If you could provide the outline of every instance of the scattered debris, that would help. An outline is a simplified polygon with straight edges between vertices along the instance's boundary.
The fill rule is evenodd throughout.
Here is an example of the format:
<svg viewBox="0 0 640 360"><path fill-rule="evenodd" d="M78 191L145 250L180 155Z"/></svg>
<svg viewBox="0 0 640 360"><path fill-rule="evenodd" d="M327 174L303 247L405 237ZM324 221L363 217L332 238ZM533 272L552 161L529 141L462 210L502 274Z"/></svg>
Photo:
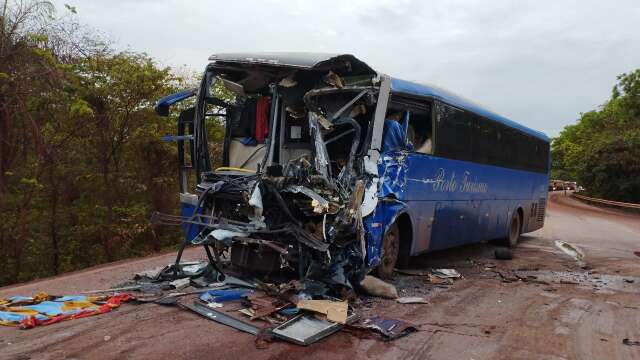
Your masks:
<svg viewBox="0 0 640 360"><path fill-rule="evenodd" d="M377 331L381 334L386 341L393 340L407 335L418 330L417 327L412 324L400 320L387 318L377 316L364 320L362 323L362 327Z"/></svg>
<svg viewBox="0 0 640 360"><path fill-rule="evenodd" d="M177 290L180 290L185 288L189 286L190 284L190 279L188 278L180 278L182 279L177 279L169 283L171 285Z"/></svg>
<svg viewBox="0 0 640 360"><path fill-rule="evenodd" d="M512 260L513 258L513 253L511 249L504 247L499 247L494 250L494 255L496 259L501 260Z"/></svg>
<svg viewBox="0 0 640 360"><path fill-rule="evenodd" d="M241 289L224 289L220 290L216 289L217 290L209 290L205 292L200 295L199 299L207 303L215 302L217 303L221 303L229 301L239 300L244 297L248 295L253 292L251 290Z"/></svg>
<svg viewBox="0 0 640 360"><path fill-rule="evenodd" d="M431 273L435 276L444 279L448 278L453 279L457 279L462 277L462 276L459 272L454 269L433 269Z"/></svg>
<svg viewBox="0 0 640 360"><path fill-rule="evenodd" d="M303 300L297 303L297 309L308 310L327 315L327 320L341 324L346 324L347 319L348 303L344 301L316 300Z"/></svg>
<svg viewBox="0 0 640 360"><path fill-rule="evenodd" d="M234 328L241 331L256 335L260 332L260 328L252 324L240 320L225 313L201 304L195 301L193 304L181 304L181 306L209 319Z"/></svg>
<svg viewBox="0 0 640 360"><path fill-rule="evenodd" d="M395 300L399 303L406 304L424 304L428 303L426 299L422 297L400 297Z"/></svg>
<svg viewBox="0 0 640 360"><path fill-rule="evenodd" d="M622 342L624 345L633 346L640 346L640 341L631 340L627 338L626 338L622 340Z"/></svg>
<svg viewBox="0 0 640 360"><path fill-rule="evenodd" d="M273 334L279 338L300 345L309 345L342 329L343 325L318 318L310 314L302 314L295 317L272 330ZM351 323L357 319L356 314L350 314L347 319L347 323Z"/></svg>
<svg viewBox="0 0 640 360"><path fill-rule="evenodd" d="M133 297L129 294L120 294L109 296L89 296L83 295L61 296L52 296L45 293L41 293L33 297L15 296L5 299L0 299L0 325L13 326L17 326L22 329L29 329L38 326L48 325L59 322L69 320L97 315L109 312L115 308L119 307L122 302L132 301Z"/></svg>
<svg viewBox="0 0 640 360"><path fill-rule="evenodd" d="M373 276L367 275L360 283L360 285L365 292L371 295L391 299L397 299L398 295L397 289L393 285L388 283Z"/></svg>
<svg viewBox="0 0 640 360"><path fill-rule="evenodd" d="M397 273L404 274L404 275L421 276L427 276L431 273L429 271L416 269L394 269Z"/></svg>
<svg viewBox="0 0 640 360"><path fill-rule="evenodd" d="M577 247L569 243L560 240L556 240L554 243L556 247L562 251L576 260L580 265L584 265L584 261L585 257L584 253Z"/></svg>
<svg viewBox="0 0 640 360"><path fill-rule="evenodd" d="M432 274L428 274L428 278L430 283L438 285L449 285L453 284L453 279L451 278L443 278Z"/></svg>

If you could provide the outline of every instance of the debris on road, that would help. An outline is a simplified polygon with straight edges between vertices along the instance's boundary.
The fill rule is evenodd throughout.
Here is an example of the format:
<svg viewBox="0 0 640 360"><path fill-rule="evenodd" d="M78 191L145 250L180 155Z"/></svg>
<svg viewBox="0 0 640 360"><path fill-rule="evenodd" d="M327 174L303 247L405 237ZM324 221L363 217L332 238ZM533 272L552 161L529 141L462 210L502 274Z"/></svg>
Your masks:
<svg viewBox="0 0 640 360"><path fill-rule="evenodd" d="M390 284L371 275L367 275L360 283L360 285L365 292L371 295L390 299L394 299L398 297L398 293L396 287Z"/></svg>
<svg viewBox="0 0 640 360"><path fill-rule="evenodd" d="M450 278L451 279L457 279L462 277L462 276L457 270L453 269L433 269L432 272L433 275L438 277L442 279Z"/></svg>
<svg viewBox="0 0 640 360"><path fill-rule="evenodd" d="M443 278L432 274L428 274L428 278L430 283L437 285L452 285L453 283L453 279L451 278L446 278L448 277Z"/></svg>
<svg viewBox="0 0 640 360"><path fill-rule="evenodd" d="M382 335L384 340L388 341L396 339L407 335L418 330L416 326L407 322L400 320L376 316L368 319L364 320L360 326L364 328L370 329L378 332Z"/></svg>
<svg viewBox="0 0 640 360"><path fill-rule="evenodd" d="M330 335L342 329L343 325L319 318L311 314L301 314L282 324L272 330L273 334L280 339L301 345L309 345ZM353 323L358 317L354 314L350 314L347 319L347 323Z"/></svg>
<svg viewBox="0 0 640 360"><path fill-rule="evenodd" d="M426 270L412 269L395 269L396 272L401 274L415 276L428 276L431 272Z"/></svg>
<svg viewBox="0 0 640 360"><path fill-rule="evenodd" d="M428 303L426 299L422 297L400 297L396 299L397 302L403 304L424 304Z"/></svg>
<svg viewBox="0 0 640 360"><path fill-rule="evenodd" d="M227 314L221 311L219 311L211 307L206 306L198 302L194 302L193 304L181 304L181 306L209 319L234 328L240 331L246 332L254 335L258 335L261 329L254 325L238 319Z"/></svg>
<svg viewBox="0 0 640 360"><path fill-rule="evenodd" d="M577 247L569 243L560 240L556 240L554 243L556 247L562 251L576 260L580 265L584 265L584 261L585 257L584 253Z"/></svg>
<svg viewBox="0 0 640 360"><path fill-rule="evenodd" d="M303 300L297 303L297 308L303 310L308 310L326 315L329 321L341 324L346 324L348 307L348 302L344 301L318 300Z"/></svg>
<svg viewBox="0 0 640 360"><path fill-rule="evenodd" d="M188 278L184 278L180 279L177 279L173 281L172 280L169 284L173 286L176 290L180 290L185 288L190 285L190 279Z"/></svg>
<svg viewBox="0 0 640 360"><path fill-rule="evenodd" d="M22 329L29 329L38 326L48 325L59 322L69 320L97 315L109 312L115 308L119 307L122 302L132 301L133 297L129 294L118 294L111 296L87 296L83 295L61 296L52 296L45 293L41 293L33 297L19 296L14 296L7 299L0 299L0 325L13 326L17 326Z"/></svg>
<svg viewBox="0 0 640 360"><path fill-rule="evenodd" d="M204 302L209 303L213 302L220 303L231 301L238 300L249 295L253 291L244 289L224 289L220 290L216 289L217 290L210 290L206 291L200 295L199 299Z"/></svg>
<svg viewBox="0 0 640 360"><path fill-rule="evenodd" d="M636 341L626 338L622 340L622 343L629 346L640 346L640 341Z"/></svg>

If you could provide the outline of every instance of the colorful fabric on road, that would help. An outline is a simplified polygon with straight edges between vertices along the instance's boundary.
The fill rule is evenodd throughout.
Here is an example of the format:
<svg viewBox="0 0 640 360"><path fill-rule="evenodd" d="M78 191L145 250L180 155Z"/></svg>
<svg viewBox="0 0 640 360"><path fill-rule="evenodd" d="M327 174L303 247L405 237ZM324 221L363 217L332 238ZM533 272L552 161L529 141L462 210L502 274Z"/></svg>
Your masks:
<svg viewBox="0 0 640 360"><path fill-rule="evenodd" d="M0 299L0 325L13 326L17 326L23 329L29 329L37 326L53 324L62 321L91 316L109 312L113 309L119 307L122 302L126 302L134 298L129 294L116 294L112 296L86 296L82 295L66 296L51 296L45 293L41 293L33 297L17 296L6 299Z"/></svg>

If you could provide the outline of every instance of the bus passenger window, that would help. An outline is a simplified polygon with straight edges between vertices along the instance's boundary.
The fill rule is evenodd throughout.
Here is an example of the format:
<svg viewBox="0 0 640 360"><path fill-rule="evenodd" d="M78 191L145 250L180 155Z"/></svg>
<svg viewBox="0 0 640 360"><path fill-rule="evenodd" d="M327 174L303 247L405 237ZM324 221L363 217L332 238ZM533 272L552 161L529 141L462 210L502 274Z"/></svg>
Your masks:
<svg viewBox="0 0 640 360"><path fill-rule="evenodd" d="M415 153L416 152L427 154L432 154L433 144L433 134L430 114L426 113L412 113L408 131L409 139L413 145Z"/></svg>

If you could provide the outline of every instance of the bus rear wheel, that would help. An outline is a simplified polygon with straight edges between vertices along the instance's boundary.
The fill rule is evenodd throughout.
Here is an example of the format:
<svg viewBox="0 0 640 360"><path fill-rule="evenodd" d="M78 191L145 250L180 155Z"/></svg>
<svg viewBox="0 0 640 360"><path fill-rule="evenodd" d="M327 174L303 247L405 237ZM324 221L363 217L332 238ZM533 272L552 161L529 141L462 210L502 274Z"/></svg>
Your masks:
<svg viewBox="0 0 640 360"><path fill-rule="evenodd" d="M521 232L521 221L519 213L516 211L513 215L510 223L508 237L506 240L506 245L513 248L517 245Z"/></svg>
<svg viewBox="0 0 640 360"><path fill-rule="evenodd" d="M377 274L380 278L387 279L391 278L393 275L394 269L396 265L400 251L400 232L397 223L393 223L388 229L383 237L382 252L382 256L381 261L376 270Z"/></svg>

